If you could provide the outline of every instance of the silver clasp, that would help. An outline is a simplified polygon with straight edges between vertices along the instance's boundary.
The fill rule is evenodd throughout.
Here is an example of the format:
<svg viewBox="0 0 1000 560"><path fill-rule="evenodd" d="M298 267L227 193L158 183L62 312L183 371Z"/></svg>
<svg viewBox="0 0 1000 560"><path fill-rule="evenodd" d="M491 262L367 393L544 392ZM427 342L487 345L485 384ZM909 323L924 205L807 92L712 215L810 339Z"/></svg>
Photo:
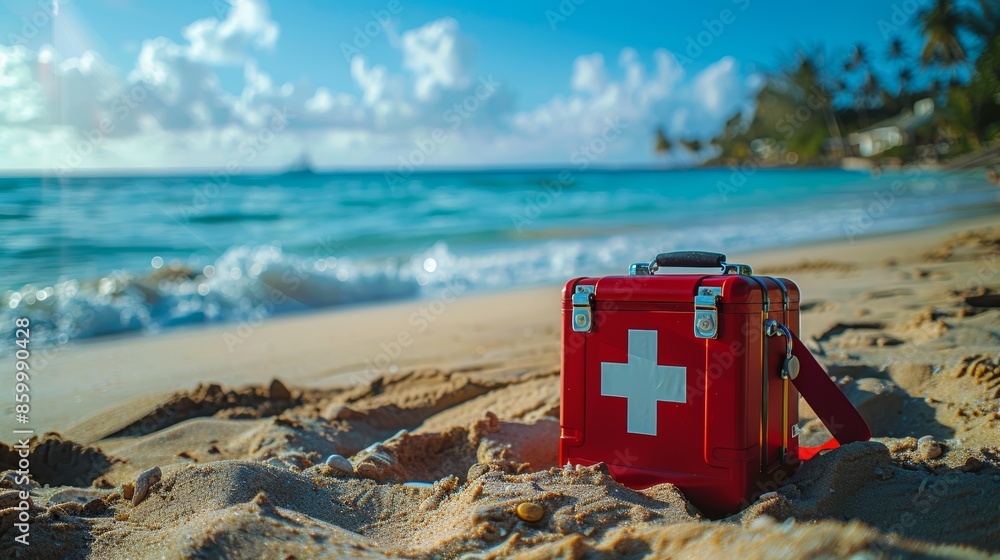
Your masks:
<svg viewBox="0 0 1000 560"><path fill-rule="evenodd" d="M721 288L717 287L699 287L697 295L695 297L694 330L696 338L711 339L717 338L718 334L718 318L717 303L721 296Z"/></svg>
<svg viewBox="0 0 1000 560"><path fill-rule="evenodd" d="M594 286L577 286L572 298L573 311L572 318L572 327L574 332L591 332L593 325L593 310L595 299L594 290Z"/></svg>

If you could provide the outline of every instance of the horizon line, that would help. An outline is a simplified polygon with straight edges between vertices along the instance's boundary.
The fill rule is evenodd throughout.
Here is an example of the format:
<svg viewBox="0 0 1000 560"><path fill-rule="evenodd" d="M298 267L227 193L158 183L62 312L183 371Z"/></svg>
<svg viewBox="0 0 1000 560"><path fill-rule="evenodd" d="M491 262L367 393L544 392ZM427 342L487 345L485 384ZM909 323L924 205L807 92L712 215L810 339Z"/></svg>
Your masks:
<svg viewBox="0 0 1000 560"><path fill-rule="evenodd" d="M731 167L720 164L684 166L647 165L591 166L583 170L571 165L546 165L521 167L509 166L487 167L448 167L419 169L410 171L372 167L337 168L300 170L280 169L262 169L248 172L230 173L214 168L162 169L152 168L109 168L91 173L68 173L64 174L40 173L33 169L0 170L0 180L27 179L47 179L58 180L116 178L140 178L163 177L175 178L227 176L232 177L261 177L349 175L396 175L403 180L413 176L458 173L509 174L529 172L534 173L557 173L568 172L572 174L599 173L662 172L724 169L730 171ZM840 165L815 165L801 166L759 165L763 169L841 169Z"/></svg>

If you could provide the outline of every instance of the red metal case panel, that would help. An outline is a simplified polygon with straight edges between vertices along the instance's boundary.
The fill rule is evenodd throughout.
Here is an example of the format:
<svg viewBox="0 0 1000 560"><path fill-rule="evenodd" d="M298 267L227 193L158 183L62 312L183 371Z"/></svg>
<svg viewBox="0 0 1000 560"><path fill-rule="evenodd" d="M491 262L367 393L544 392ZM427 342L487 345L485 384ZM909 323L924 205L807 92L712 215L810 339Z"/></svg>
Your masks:
<svg viewBox="0 0 1000 560"><path fill-rule="evenodd" d="M784 341L763 336L764 318L780 320L793 330L798 330L798 289L787 280L789 307L777 282L765 280L772 311L763 313L764 294L760 283L744 276L664 275L640 277L577 278L566 285L563 306L563 358L560 462L578 464L607 463L615 479L637 489L664 482L676 483L699 509L712 517L745 508L753 494L772 489L766 482L776 477L767 471L786 470L797 457L790 426L797 421L797 393L778 376L784 356ZM717 339L694 337L694 296L701 285L721 288ZM595 293L592 332L573 332L571 296L578 285L592 286ZM768 357L767 367L762 367L765 351Z"/></svg>

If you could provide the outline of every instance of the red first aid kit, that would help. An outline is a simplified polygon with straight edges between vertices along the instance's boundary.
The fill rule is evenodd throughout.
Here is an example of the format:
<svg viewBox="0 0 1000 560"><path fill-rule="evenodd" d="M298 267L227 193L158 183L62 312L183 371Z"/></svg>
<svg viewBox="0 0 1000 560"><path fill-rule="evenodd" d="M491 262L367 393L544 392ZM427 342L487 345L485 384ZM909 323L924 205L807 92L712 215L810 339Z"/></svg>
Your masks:
<svg viewBox="0 0 1000 560"><path fill-rule="evenodd" d="M726 263L725 254L687 251L659 254L652 262L632 264L628 275L573 279L566 284L563 295L560 464L589 465L604 462L616 480L636 490L662 483L676 484L699 510L712 517L731 514L751 504L762 493L776 489L801 463L823 448L871 438L867 424L798 338L800 290L791 280L754 275L748 265ZM801 394L835 438L818 448L804 448L798 444L798 399ZM718 268L714 274L655 274L659 269L672 268Z"/></svg>

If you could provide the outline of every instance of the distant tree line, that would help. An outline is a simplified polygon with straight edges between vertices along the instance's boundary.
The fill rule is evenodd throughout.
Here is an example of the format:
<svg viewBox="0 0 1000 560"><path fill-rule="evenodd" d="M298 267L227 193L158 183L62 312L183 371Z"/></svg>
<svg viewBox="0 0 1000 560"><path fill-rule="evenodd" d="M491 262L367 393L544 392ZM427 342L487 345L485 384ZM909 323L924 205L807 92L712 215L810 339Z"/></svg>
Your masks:
<svg viewBox="0 0 1000 560"><path fill-rule="evenodd" d="M856 43L846 57L829 56L823 46L795 49L792 62L765 75L753 115L737 114L727 123L722 133L709 143L687 138L669 138L660 127L655 133L655 151L662 154L681 149L696 153L711 145L718 154L709 164L756 158L763 163L824 165L836 163L844 156L859 155L849 139L855 133L911 109L921 99L933 99L933 118L904 143L879 155L907 162L930 157L949 157L980 149L985 143L1000 139L1000 0L978 0L959 3L953 0L935 0L915 17L923 43L918 52L910 52L904 39L890 36L882 53ZM877 56L886 61L880 73L876 68ZM893 73L886 77L886 67Z"/></svg>

